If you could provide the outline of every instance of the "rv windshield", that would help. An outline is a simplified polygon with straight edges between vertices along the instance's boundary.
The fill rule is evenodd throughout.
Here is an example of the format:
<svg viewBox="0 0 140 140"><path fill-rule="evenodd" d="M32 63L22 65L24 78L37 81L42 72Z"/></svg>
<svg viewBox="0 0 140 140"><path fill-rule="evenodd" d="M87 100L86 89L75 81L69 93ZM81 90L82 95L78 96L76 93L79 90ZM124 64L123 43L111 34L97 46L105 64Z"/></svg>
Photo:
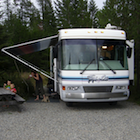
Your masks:
<svg viewBox="0 0 140 140"><path fill-rule="evenodd" d="M62 41L61 52L61 68L64 70L108 70L112 69L113 70L123 70L128 69L127 64L127 57L126 52L125 41L117 40L104 40L86 39L66 39Z"/></svg>

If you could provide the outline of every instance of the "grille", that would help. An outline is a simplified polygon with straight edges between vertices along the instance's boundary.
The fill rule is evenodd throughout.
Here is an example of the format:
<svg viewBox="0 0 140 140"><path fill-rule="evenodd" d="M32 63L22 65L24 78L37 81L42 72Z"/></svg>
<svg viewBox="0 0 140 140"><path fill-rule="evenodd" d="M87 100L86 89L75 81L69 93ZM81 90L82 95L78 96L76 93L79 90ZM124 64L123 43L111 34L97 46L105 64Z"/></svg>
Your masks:
<svg viewBox="0 0 140 140"><path fill-rule="evenodd" d="M88 86L84 86L84 89L85 93L99 92L111 92L113 86L100 86L94 87Z"/></svg>

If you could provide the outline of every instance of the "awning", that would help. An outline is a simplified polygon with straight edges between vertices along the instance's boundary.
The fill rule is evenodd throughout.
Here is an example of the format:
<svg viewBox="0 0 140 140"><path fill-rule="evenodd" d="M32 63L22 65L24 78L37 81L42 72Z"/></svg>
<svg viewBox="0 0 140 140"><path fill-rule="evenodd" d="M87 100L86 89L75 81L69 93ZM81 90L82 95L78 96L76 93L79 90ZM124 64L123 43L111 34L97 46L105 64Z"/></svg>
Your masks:
<svg viewBox="0 0 140 140"><path fill-rule="evenodd" d="M50 77L47 72L39 68L26 60L25 60L19 56L23 55L33 53L35 52L44 50L50 47L51 46L55 46L57 44L58 40L58 35L54 35L56 36L53 36L37 40L24 43L8 47L2 48L2 50L0 50L9 56L20 62L34 70L39 72L45 76L57 82L54 78Z"/></svg>
<svg viewBox="0 0 140 140"><path fill-rule="evenodd" d="M2 49L3 52L7 51L8 52L14 55L18 56L31 53L39 51L44 50L51 46L55 46L56 42L57 44L58 39L58 35L54 35L56 36L53 36L37 40L24 43L8 47Z"/></svg>

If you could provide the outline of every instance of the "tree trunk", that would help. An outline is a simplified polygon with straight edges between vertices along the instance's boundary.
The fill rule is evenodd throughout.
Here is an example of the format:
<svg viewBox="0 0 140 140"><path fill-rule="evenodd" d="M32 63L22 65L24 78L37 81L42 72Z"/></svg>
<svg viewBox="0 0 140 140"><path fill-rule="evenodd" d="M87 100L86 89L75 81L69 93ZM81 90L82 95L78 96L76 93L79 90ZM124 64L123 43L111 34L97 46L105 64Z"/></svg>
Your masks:
<svg viewBox="0 0 140 140"><path fill-rule="evenodd" d="M139 68L140 68L139 65L140 61L139 58L139 51L140 53L139 49L140 41L137 40L136 45L136 66L137 80L137 84L136 82L137 86L137 92L139 90L140 84L140 80L139 79L140 75Z"/></svg>

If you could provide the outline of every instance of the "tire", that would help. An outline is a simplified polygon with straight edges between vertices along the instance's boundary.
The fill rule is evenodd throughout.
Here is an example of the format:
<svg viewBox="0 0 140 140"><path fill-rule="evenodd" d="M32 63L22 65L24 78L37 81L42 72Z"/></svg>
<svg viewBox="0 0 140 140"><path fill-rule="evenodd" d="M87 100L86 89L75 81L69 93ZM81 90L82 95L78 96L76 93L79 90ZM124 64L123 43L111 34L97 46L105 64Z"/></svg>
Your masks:
<svg viewBox="0 0 140 140"><path fill-rule="evenodd" d="M117 105L117 101L115 101L113 102L108 103L111 105Z"/></svg>
<svg viewBox="0 0 140 140"><path fill-rule="evenodd" d="M73 102L66 102L66 106L68 107L72 107L73 106Z"/></svg>

